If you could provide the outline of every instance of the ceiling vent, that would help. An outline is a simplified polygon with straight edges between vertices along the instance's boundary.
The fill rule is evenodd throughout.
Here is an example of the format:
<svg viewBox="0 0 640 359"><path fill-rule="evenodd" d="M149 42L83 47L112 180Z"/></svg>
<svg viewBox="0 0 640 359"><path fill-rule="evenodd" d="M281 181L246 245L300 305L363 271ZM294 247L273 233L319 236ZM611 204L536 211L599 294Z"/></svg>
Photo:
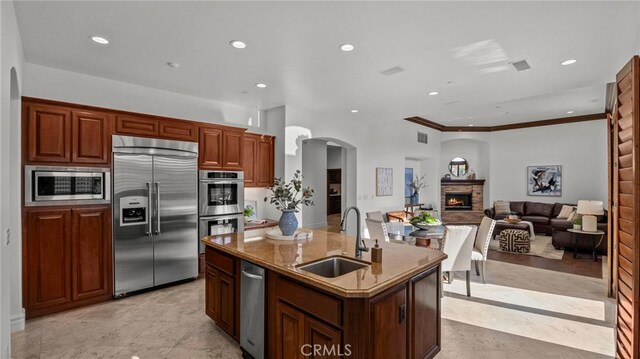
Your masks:
<svg viewBox="0 0 640 359"><path fill-rule="evenodd" d="M429 144L428 143L428 134L426 133L418 132L417 135L417 139L419 143Z"/></svg>
<svg viewBox="0 0 640 359"><path fill-rule="evenodd" d="M520 60L522 61L512 62L511 64L518 72L523 71L531 69L531 67L527 61L525 60Z"/></svg>
<svg viewBox="0 0 640 359"><path fill-rule="evenodd" d="M404 69L399 66L397 66L381 71L380 72L381 74L387 76L391 76L401 72L405 71Z"/></svg>

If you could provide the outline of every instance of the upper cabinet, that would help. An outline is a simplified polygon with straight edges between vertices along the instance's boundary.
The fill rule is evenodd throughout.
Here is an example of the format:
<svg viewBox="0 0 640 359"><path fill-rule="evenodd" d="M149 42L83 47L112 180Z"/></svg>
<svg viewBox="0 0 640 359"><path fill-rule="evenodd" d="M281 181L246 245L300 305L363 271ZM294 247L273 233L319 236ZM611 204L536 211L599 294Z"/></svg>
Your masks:
<svg viewBox="0 0 640 359"><path fill-rule="evenodd" d="M196 142L198 141L198 130L197 126L193 123L189 121L169 120L164 120L160 122L159 131L159 137L169 139L185 141Z"/></svg>
<svg viewBox="0 0 640 359"><path fill-rule="evenodd" d="M199 165L200 169L223 170L243 170L243 165L244 129L218 126L201 126L199 136Z"/></svg>
<svg viewBox="0 0 640 359"><path fill-rule="evenodd" d="M136 116L119 114L115 116L116 128L115 133L119 134L137 136L151 137L174 140L198 142L197 127L192 121L186 121L167 119L162 119L140 115Z"/></svg>
<svg viewBox="0 0 640 359"><path fill-rule="evenodd" d="M149 118L117 114L115 117L116 126L115 133L124 135L143 136L157 137L159 133L159 120L155 119L149 119Z"/></svg>
<svg viewBox="0 0 640 359"><path fill-rule="evenodd" d="M244 140L244 169L245 187L271 187L273 184L274 170L274 151L275 137L264 135L252 134L246 133Z"/></svg>
<svg viewBox="0 0 640 359"><path fill-rule="evenodd" d="M29 103L24 105L23 112L26 119L26 163L70 163L104 165L109 163L110 132L111 134L109 117L106 113L94 111L78 110L62 106L42 104L33 104Z"/></svg>

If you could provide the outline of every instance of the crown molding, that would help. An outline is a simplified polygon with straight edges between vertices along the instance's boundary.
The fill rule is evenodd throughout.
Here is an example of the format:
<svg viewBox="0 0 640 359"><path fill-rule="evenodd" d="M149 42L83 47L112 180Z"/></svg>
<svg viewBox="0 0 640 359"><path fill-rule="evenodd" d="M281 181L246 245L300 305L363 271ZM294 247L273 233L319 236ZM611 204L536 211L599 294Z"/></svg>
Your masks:
<svg viewBox="0 0 640 359"><path fill-rule="evenodd" d="M434 122L419 116L416 116L405 118L405 120L411 122L427 127L443 132L492 132L527 128L565 124L579 122L598 120L605 120L607 117L606 113L596 113L592 114L543 120L492 126L447 126Z"/></svg>

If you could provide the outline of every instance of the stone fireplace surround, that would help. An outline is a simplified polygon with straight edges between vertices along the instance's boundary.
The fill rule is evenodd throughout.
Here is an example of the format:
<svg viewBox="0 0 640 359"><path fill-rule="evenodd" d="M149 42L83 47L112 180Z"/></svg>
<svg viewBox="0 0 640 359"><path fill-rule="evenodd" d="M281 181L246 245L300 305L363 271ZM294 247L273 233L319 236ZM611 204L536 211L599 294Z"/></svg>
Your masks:
<svg viewBox="0 0 640 359"><path fill-rule="evenodd" d="M445 224L479 224L484 216L483 212L484 200L484 188L485 180L443 180L441 182L441 206L442 212L441 216L442 220ZM461 208L448 209L446 202L446 193L455 194L471 194L471 209L459 209Z"/></svg>

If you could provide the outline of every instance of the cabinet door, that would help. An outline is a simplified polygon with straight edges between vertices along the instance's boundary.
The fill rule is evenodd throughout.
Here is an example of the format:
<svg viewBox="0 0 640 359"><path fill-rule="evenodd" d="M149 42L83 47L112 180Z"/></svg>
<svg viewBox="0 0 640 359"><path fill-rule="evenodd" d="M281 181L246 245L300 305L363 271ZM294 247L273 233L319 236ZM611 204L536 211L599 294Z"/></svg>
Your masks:
<svg viewBox="0 0 640 359"><path fill-rule="evenodd" d="M71 158L71 112L67 109L55 106L41 105L28 105L26 109L27 123L27 161L32 162L48 162L63 163L70 162Z"/></svg>
<svg viewBox="0 0 640 359"><path fill-rule="evenodd" d="M322 323L307 316L305 316L305 344L307 345L303 350L303 354L308 358L339 358L346 354L342 347L341 332L334 329ZM320 352L314 351L313 348L321 348Z"/></svg>
<svg viewBox="0 0 640 359"><path fill-rule="evenodd" d="M222 272L218 272L219 306L216 323L225 331L232 336L234 335L235 327L235 287L234 278Z"/></svg>
<svg viewBox="0 0 640 359"><path fill-rule="evenodd" d="M94 297L110 297L112 293L111 276L112 263L111 256L112 248L111 244L110 215L110 206L72 210L72 234L71 238L72 246L72 276L73 300L79 300Z"/></svg>
<svg viewBox="0 0 640 359"><path fill-rule="evenodd" d="M276 331L275 335L276 345L276 358L280 359L299 358L304 358L301 350L305 340L305 318L303 313L280 302L276 302Z"/></svg>
<svg viewBox="0 0 640 359"><path fill-rule="evenodd" d="M213 128L208 128L202 127L200 130L199 152L200 164L200 169L222 169L222 145L223 141L221 129Z"/></svg>
<svg viewBox="0 0 640 359"><path fill-rule="evenodd" d="M30 310L39 310L49 307L68 303L72 300L71 265L70 214L70 210L64 209L32 209L27 212L27 235L25 272L26 270L27 296L26 300L27 306L27 316L31 315Z"/></svg>
<svg viewBox="0 0 640 359"><path fill-rule="evenodd" d="M224 137L223 144L223 168L234 170L242 170L243 151L244 145L243 139L245 134L241 131L227 130L226 128L223 132Z"/></svg>
<svg viewBox="0 0 640 359"><path fill-rule="evenodd" d="M394 358L401 359L407 357L407 330L406 295L406 284L380 298L374 299L371 303L372 318L373 358Z"/></svg>
<svg viewBox="0 0 640 359"><path fill-rule="evenodd" d="M72 161L78 163L89 163L104 164L108 163L108 159L110 143L109 119L107 114L96 112L81 111L75 112L72 113Z"/></svg>
<svg viewBox="0 0 640 359"><path fill-rule="evenodd" d="M116 115L116 130L115 132L119 134L156 137L159 133L159 121L155 119L140 117L136 117L124 115Z"/></svg>
<svg viewBox="0 0 640 359"><path fill-rule="evenodd" d="M159 124L159 137L169 139L185 141L198 141L197 127L193 123L186 121L180 121L162 120Z"/></svg>
<svg viewBox="0 0 640 359"><path fill-rule="evenodd" d="M411 349L414 358L432 357L440 351L440 313L441 287L439 283L439 267L436 267L411 279L411 313L410 318L413 318L412 327L409 333L412 342Z"/></svg>
<svg viewBox="0 0 640 359"><path fill-rule="evenodd" d="M265 187L269 187L273 185L274 175L274 138L270 136L264 136L259 139L258 144L256 172L256 181L258 186Z"/></svg>
<svg viewBox="0 0 640 359"><path fill-rule="evenodd" d="M244 181L245 187L255 187L257 184L256 180L257 164L258 137L254 135L245 134L243 144L244 142L243 155L243 161Z"/></svg>
<svg viewBox="0 0 640 359"><path fill-rule="evenodd" d="M217 321L217 315L219 303L218 299L219 295L218 282L218 271L211 266L206 264L205 275L205 312L212 320Z"/></svg>

